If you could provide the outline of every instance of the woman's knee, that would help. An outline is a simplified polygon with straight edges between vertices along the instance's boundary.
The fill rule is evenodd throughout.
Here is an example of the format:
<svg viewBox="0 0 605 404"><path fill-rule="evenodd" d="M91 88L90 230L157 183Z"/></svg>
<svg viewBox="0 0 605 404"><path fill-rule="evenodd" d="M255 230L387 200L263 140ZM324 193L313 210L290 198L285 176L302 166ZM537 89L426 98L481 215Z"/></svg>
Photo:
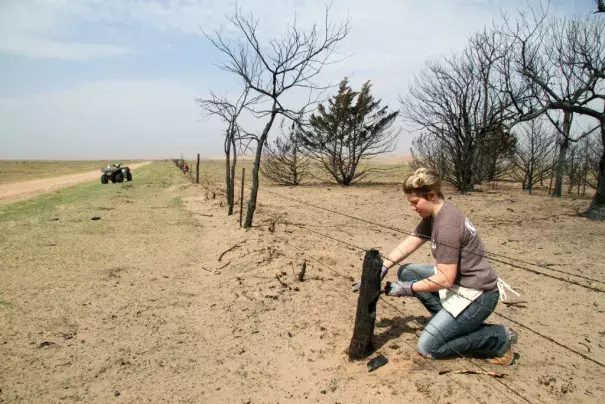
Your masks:
<svg viewBox="0 0 605 404"><path fill-rule="evenodd" d="M421 334L417 344L417 352L422 356L428 358L432 358L433 354L438 347L438 342L436 338L430 334L425 330Z"/></svg>
<svg viewBox="0 0 605 404"><path fill-rule="evenodd" d="M412 264L409 263L402 265L398 268L397 276L400 281L409 281L418 280L418 276L412 271L409 269Z"/></svg>

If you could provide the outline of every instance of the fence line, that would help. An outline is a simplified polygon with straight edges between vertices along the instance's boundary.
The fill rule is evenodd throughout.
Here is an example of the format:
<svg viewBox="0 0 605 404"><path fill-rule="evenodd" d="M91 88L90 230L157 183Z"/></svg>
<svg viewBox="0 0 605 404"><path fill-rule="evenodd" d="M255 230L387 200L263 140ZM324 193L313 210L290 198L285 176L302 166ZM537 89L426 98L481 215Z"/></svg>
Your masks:
<svg viewBox="0 0 605 404"><path fill-rule="evenodd" d="M494 310L493 313L523 328L528 330L552 343L553 343L573 353L578 355L584 359L592 362L604 368L605 368L605 364L578 351L557 341L552 338L534 330L530 327L499 313ZM352 247L362 251L366 251L365 248L338 239L307 228L307 227L300 225L296 225L297 227L333 240ZM469 300L466 296L459 294L451 289L444 286L432 280L426 279L443 289L447 289L462 298ZM409 269L414 273L413 269Z"/></svg>
<svg viewBox="0 0 605 404"><path fill-rule="evenodd" d="M404 234L411 235L428 240L432 238L392 226L383 225L372 221L337 211L293 198L269 191L265 189L263 192L305 205L346 217L379 227ZM605 290L600 289L592 286L582 284L575 281L566 279L528 268L522 267L512 263L500 260L486 254L497 256L501 256L509 260L525 263L527 262L499 254L492 253L487 251L483 254L467 251L470 254L476 255L481 257L485 257L494 261L508 265L512 267L568 283L601 293L605 293ZM543 265L532 263L528 263L531 265L572 276L582 278L593 282L600 283L605 285L605 282L598 280L560 270L554 269ZM434 243L451 248L458 248L436 240Z"/></svg>
<svg viewBox="0 0 605 404"><path fill-rule="evenodd" d="M331 268L327 265L318 260L307 252L293 244L290 240L288 244L292 246L320 265L329 270L346 279L348 279L348 277ZM454 349L452 350L462 359L468 362L482 371L487 372L483 367L476 363L466 356ZM504 386L526 402L530 403L532 402L523 396L507 384L496 378L496 381ZM457 381L450 377L450 379L454 381L468 393L471 397L475 398L479 403L483 401L475 396L466 388ZM434 337L439 339L444 342L443 338L432 333L415 320L412 321L422 328L428 333ZM383 298L381 298L382 301L399 313L405 315L405 313L401 312L398 308ZM439 369L433 364L431 360L421 355L420 356L426 360L432 368L439 372ZM329 287L341 295L346 297L346 295L334 288ZM416 348L412 346L407 341L403 340L410 348L416 350ZM500 392L510 401L514 403L514 401L509 397ZM447 373L446 376L450 376Z"/></svg>

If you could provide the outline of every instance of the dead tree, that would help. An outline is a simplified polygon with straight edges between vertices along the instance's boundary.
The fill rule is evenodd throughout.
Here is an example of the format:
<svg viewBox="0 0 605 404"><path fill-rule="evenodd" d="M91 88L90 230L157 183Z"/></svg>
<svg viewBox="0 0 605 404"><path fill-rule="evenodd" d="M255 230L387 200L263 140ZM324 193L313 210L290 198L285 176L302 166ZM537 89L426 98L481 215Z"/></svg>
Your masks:
<svg viewBox="0 0 605 404"><path fill-rule="evenodd" d="M605 148L603 144L600 140L600 136L596 136L588 139L588 152L587 165L586 172L587 170L586 181L588 186L596 190L597 181L599 170L600 157L604 154Z"/></svg>
<svg viewBox="0 0 605 404"><path fill-rule="evenodd" d="M512 40L506 59L501 66L504 70L502 74L506 76L507 92L520 120L530 120L546 113L561 133L559 156L557 163L557 177L554 195L560 197L565 158L569 144L590 135L593 131L601 130L601 140L605 143L605 43L602 39L605 34L605 24L597 17L570 20L566 19L547 19L545 11L533 11L531 17L522 14L515 22L508 21L500 31L502 35ZM597 189L591 205L585 214L592 219L605 219L605 153L601 158ZM588 116L595 119L597 123L594 127L575 137L571 137L571 125L573 114ZM530 91L530 97L516 97L515 89L518 85ZM556 113L563 118L562 124L547 113Z"/></svg>
<svg viewBox="0 0 605 404"><path fill-rule="evenodd" d="M372 342L376 317L376 309L378 300L380 296L380 285L381 283L380 274L383 262L378 251L374 250L368 250L365 254L361 279L354 330L348 353L350 360L356 360L361 359L372 353L373 349Z"/></svg>
<svg viewBox="0 0 605 404"><path fill-rule="evenodd" d="M422 142L423 152L416 150L416 154L423 154L425 159L430 155L439 157L441 163L446 164L436 171L443 173L443 178L454 185L462 193L472 191L476 183L482 180L480 174L484 171L480 157L489 151L489 142L509 135L504 129L504 122L510 118L507 103L493 80L494 66L504 48L490 36L486 36L481 40L477 40L464 52L448 58L441 62L428 62L423 71L412 82L407 97L401 99L402 111L405 120L422 130L424 138ZM484 41L493 41L490 47L479 48L475 45ZM441 148L445 158L436 150L426 151L433 146ZM437 140L429 141L429 136Z"/></svg>
<svg viewBox="0 0 605 404"><path fill-rule="evenodd" d="M412 146L410 150L412 157L411 165L414 170L421 167L429 168L438 173L441 178L447 178L447 171L451 164L448 159L449 155L446 152L446 143L438 138L426 133L421 133L417 138L412 141Z"/></svg>
<svg viewBox="0 0 605 404"><path fill-rule="evenodd" d="M309 174L310 159L303 148L301 142L301 123L292 121L288 133L284 135L283 125L283 121L281 127L283 137L275 139L272 145L269 143L263 148L263 157L261 165L261 173L270 180L278 184L295 186L300 184L303 179Z"/></svg>
<svg viewBox="0 0 605 404"><path fill-rule="evenodd" d="M327 88L313 81L326 64L333 63L332 56L338 43L344 39L350 31L350 23L348 19L335 26L329 22L329 7L326 7L322 31L316 23L308 31L297 27L296 20L289 26L285 34L279 38L274 38L263 44L259 38L258 20L252 15L244 16L238 10L227 20L244 39L232 42L225 32L216 31L211 35L204 33L209 41L225 55L225 60L218 64L220 68L241 78L254 93L261 96L267 108L253 110L257 117L267 119L261 134L253 137L256 143L255 157L252 172L252 184L244 228L251 228L256 206L259 184L259 173L263 150L276 117L280 115L290 118L298 117L308 106L317 102L320 92ZM307 104L294 110L284 104L284 94L294 93L295 89L308 92Z"/></svg>
<svg viewBox="0 0 605 404"><path fill-rule="evenodd" d="M523 190L527 190L531 194L536 183L543 181L552 170L552 161L556 146L555 141L555 135L551 131L547 130L546 125L540 117L533 120L516 126L514 130L514 134L517 140L517 145L513 159L515 170L510 171L515 179L521 181Z"/></svg>
<svg viewBox="0 0 605 404"><path fill-rule="evenodd" d="M207 116L216 116L223 120L226 124L224 144L225 162L226 199L228 210L228 216L233 214L235 199L235 179L238 150L241 150L246 139L246 135L242 133L241 127L238 122L239 117L244 109L249 108L258 102L259 97L249 97L250 87L244 82L243 90L235 102L230 101L227 95L219 96L211 91L209 99L196 98L196 100Z"/></svg>

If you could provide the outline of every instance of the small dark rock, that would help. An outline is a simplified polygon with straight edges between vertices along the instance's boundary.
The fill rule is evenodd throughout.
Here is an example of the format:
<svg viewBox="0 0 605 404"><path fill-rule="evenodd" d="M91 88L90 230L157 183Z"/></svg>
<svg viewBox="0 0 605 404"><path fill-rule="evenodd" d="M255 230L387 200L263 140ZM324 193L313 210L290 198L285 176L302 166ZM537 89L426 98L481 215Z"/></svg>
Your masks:
<svg viewBox="0 0 605 404"><path fill-rule="evenodd" d="M291 332L287 332L287 334L289 337L293 337L293 334Z"/></svg>
<svg viewBox="0 0 605 404"><path fill-rule="evenodd" d="M321 393L322 394L327 394L327 391L326 390L322 390Z"/></svg>
<svg viewBox="0 0 605 404"><path fill-rule="evenodd" d="M39 349L46 347L55 345L55 342L45 341L41 343L36 347Z"/></svg>
<svg viewBox="0 0 605 404"><path fill-rule="evenodd" d="M98 216L94 216L90 219L94 221L99 220L102 218Z"/></svg>

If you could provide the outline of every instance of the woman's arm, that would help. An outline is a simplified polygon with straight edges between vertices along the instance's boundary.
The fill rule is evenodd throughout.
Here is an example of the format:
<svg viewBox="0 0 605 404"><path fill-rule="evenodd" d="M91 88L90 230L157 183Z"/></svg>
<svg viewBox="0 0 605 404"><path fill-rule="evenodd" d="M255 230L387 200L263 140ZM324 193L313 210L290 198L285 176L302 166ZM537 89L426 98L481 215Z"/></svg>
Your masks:
<svg viewBox="0 0 605 404"><path fill-rule="evenodd" d="M458 268L458 264L445 264L437 263L437 273L429 278L413 283L412 290L414 293L423 292L433 292L452 287L457 276Z"/></svg>
<svg viewBox="0 0 605 404"><path fill-rule="evenodd" d="M384 266L388 269L392 268L396 264L406 258L410 255L426 242L426 240L415 236L408 236L393 250L388 254L383 263Z"/></svg>

